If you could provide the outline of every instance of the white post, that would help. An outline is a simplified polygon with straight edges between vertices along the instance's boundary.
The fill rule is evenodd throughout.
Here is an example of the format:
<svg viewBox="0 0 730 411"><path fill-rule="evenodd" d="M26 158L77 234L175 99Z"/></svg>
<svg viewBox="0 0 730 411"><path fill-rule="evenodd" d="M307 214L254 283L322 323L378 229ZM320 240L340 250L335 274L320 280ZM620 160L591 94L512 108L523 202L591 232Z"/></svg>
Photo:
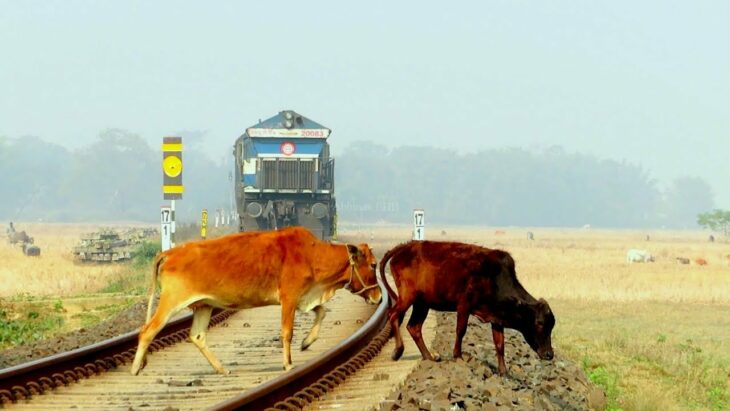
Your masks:
<svg viewBox="0 0 730 411"><path fill-rule="evenodd" d="M161 250L166 251L172 247L172 212L171 207L166 206L162 206L161 209Z"/></svg>
<svg viewBox="0 0 730 411"><path fill-rule="evenodd" d="M425 239L425 213L423 209L414 209L413 220L414 221L413 240L422 241Z"/></svg>
<svg viewBox="0 0 730 411"><path fill-rule="evenodd" d="M171 200L171 231L171 247L175 247L175 235L174 235L176 231L175 214L175 199Z"/></svg>

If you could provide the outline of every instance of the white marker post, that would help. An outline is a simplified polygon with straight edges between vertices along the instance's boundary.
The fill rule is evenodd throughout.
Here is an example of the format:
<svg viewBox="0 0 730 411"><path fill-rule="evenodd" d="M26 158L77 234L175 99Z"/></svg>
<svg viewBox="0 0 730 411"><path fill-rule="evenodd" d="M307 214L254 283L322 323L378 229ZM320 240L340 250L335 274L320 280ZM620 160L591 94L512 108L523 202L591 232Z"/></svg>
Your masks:
<svg viewBox="0 0 730 411"><path fill-rule="evenodd" d="M172 211L171 207L167 206L161 206L161 247L162 251L166 251L172 247Z"/></svg>
<svg viewBox="0 0 730 411"><path fill-rule="evenodd" d="M425 221L424 216L425 214L423 209L414 209L413 217L414 221L413 240L421 241L425 240Z"/></svg>

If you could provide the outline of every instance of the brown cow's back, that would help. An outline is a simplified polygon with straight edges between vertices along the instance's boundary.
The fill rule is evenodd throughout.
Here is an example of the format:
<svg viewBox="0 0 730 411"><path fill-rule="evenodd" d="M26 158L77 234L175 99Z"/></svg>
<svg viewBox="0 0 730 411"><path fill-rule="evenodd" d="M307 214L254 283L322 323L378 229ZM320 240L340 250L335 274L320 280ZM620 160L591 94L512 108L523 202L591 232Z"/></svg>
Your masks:
<svg viewBox="0 0 730 411"><path fill-rule="evenodd" d="M245 308L273 304L279 301L278 289L281 281L288 280L279 275L284 265L290 263L298 264L309 263L306 252L314 246L314 236L305 229L283 232L240 233L217 239L191 242L164 252L160 273L160 280L166 282L174 282L176 276L183 274L187 290L193 293L214 294L219 301L206 301L207 303L224 308ZM301 277L311 277L311 272L300 272ZM240 301L245 301L246 305L241 305Z"/></svg>
<svg viewBox="0 0 730 411"><path fill-rule="evenodd" d="M492 282L494 287L501 285L499 298L506 298L516 293L520 296L533 300L516 278L513 260L509 254L501 250L490 249L474 245L454 242L424 241L414 241L397 246L390 255L391 272L398 289L418 290L422 294L421 298L428 300L429 304L451 306L467 288L473 276ZM450 310L445 306L440 310ZM383 262L389 258L385 256Z"/></svg>

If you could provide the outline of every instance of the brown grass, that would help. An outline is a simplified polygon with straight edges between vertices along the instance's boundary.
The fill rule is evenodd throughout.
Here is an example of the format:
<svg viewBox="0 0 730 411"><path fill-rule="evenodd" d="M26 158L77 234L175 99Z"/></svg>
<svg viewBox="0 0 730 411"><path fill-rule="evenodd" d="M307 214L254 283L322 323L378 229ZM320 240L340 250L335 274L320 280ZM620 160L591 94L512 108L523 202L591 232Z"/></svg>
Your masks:
<svg viewBox="0 0 730 411"><path fill-rule="evenodd" d="M94 292L102 288L121 272L124 266L116 264L97 265L91 264L77 264L73 262L72 249L79 241L82 234L98 230L101 226L91 225L49 224L32 224L16 223L16 229L26 231L34 240L34 244L41 248L41 257L25 257L19 247L9 245L3 236L0 245L0 297L7 297L22 294L29 294L35 296L66 296ZM103 227L115 226L108 224Z"/></svg>
<svg viewBox="0 0 730 411"><path fill-rule="evenodd" d="M480 227L469 228L427 226L427 239L468 242L509 251L515 257L519 279L534 296L547 298L558 317L552 340L559 353L582 364L591 379L608 391L611 409L643 410L702 409L730 409L730 267L725 256L730 254L730 245L726 242L709 243L703 232L528 229L535 234L535 241L526 240L527 229L500 228L505 234L495 234L496 228ZM42 249L41 259L26 257L16 248L0 243L0 298L25 293L39 296L80 294L98 291L125 274L121 265L75 265L71 258L71 250L82 233L97 230L97 226L18 224L18 229L28 231ZM340 229L340 241L369 243L380 256L390 247L410 239L412 228L405 226ZM624 260L628 248L646 249L657 257L656 263L628 264ZM700 258L707 260L706 266L676 264L675 257Z"/></svg>

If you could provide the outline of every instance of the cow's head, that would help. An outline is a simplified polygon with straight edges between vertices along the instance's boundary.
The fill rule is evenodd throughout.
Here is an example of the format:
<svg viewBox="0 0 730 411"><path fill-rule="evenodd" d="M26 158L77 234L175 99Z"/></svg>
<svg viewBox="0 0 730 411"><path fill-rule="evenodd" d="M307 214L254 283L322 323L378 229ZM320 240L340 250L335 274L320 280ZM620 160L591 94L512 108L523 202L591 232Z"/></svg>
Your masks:
<svg viewBox="0 0 730 411"><path fill-rule="evenodd" d="M540 359L551 360L554 355L553 349L551 343L551 333L555 323L555 318L547 302L542 298L535 304L530 304L528 308L530 315L526 316L526 322L520 326L520 330L531 348L537 353Z"/></svg>
<svg viewBox="0 0 730 411"><path fill-rule="evenodd" d="M377 281L376 273L377 261L372 251L367 244L360 244L357 246L348 244L347 248L350 260L350 265L349 272L350 278L345 287L354 294L359 295L372 304L377 304L382 300L381 291Z"/></svg>

